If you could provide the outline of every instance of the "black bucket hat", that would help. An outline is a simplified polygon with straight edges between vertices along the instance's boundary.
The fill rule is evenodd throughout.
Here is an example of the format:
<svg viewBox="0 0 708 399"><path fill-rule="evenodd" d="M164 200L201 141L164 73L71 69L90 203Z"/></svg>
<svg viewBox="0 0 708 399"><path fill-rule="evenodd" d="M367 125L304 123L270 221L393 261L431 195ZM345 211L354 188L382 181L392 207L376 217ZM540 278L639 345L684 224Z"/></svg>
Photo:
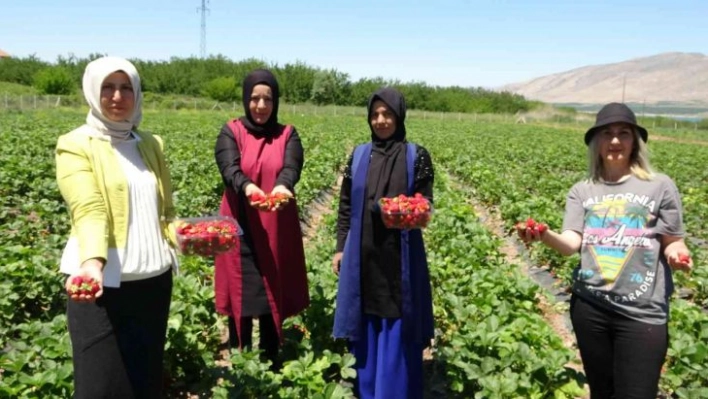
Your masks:
<svg viewBox="0 0 708 399"><path fill-rule="evenodd" d="M635 114L627 105L620 103L609 103L601 108L596 117L596 124L588 130L585 135L585 142L587 146L596 132L603 127L613 123L626 123L636 127L643 141L646 143L648 139L648 133L646 129L637 124Z"/></svg>

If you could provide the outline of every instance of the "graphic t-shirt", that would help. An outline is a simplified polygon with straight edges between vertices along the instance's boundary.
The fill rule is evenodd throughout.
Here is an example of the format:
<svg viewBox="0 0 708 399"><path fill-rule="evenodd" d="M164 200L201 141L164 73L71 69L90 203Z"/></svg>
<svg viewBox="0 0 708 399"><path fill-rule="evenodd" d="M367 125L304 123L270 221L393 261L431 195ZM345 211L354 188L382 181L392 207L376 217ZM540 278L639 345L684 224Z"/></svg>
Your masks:
<svg viewBox="0 0 708 399"><path fill-rule="evenodd" d="M581 262L574 272L573 292L585 299L630 318L652 324L666 324L668 313L668 299L674 289L671 270L661 251L660 236L684 236L680 197L674 183L667 175L659 174L649 181L642 180L632 176L619 183L597 183L586 181L575 184L568 194L563 226L563 230L571 230L582 234Z"/></svg>

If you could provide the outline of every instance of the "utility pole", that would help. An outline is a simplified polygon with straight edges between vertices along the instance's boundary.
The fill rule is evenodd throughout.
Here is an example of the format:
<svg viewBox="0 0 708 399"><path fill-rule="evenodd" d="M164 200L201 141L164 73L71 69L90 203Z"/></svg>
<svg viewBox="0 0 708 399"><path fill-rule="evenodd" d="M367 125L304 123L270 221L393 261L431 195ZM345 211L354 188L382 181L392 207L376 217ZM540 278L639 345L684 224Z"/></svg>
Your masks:
<svg viewBox="0 0 708 399"><path fill-rule="evenodd" d="M197 12L201 12L201 27L200 50L200 56L202 59L206 58L206 13L210 10L206 6L209 0L201 0L201 7L197 8Z"/></svg>
<svg viewBox="0 0 708 399"><path fill-rule="evenodd" d="M623 80L622 95L622 101L620 102L624 103L625 102L625 98L626 80L626 72L623 76Z"/></svg>
<svg viewBox="0 0 708 399"><path fill-rule="evenodd" d="M645 115L645 110L646 98L643 99L642 110L642 117L646 116Z"/></svg>

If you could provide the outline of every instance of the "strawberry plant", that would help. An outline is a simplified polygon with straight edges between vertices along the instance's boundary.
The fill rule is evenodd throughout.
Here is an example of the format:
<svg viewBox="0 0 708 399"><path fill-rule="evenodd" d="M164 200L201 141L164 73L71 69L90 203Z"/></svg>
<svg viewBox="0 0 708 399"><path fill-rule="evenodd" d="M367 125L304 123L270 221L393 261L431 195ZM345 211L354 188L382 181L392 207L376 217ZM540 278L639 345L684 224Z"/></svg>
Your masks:
<svg viewBox="0 0 708 399"><path fill-rule="evenodd" d="M565 197L570 186L584 176L586 158L580 129L561 130L544 126L491 124L412 119L408 124L410 139L423 145L431 152L436 168L436 210L425 231L433 290L436 333L430 359L426 360L426 387L435 380L440 390L431 397L483 397L568 398L582 394L583 375L570 366L578 361L549 327L540 314L538 299L544 293L512 264L505 262L500 250L500 240L479 223L468 202L470 196L499 211L508 230L530 215L557 231L562 225ZM305 166L295 192L303 221L310 221L307 205L317 202L334 211L322 218L305 248L311 300L309 309L285 322L281 369L273 371L258 350L230 353L225 364L219 353L225 319L214 310L212 257L181 256L180 276L175 276L164 361L167 397L291 397L340 398L352 396L353 360L344 341L331 339L337 278L330 270L336 234L336 196L330 204L323 203L323 192L334 187L353 145L369 140L369 130L362 117L283 115L282 119L297 126L305 151ZM0 114L0 139L5 150L0 155L0 228L4 232L0 255L3 260L3 278L0 282L0 397L68 397L72 395L71 349L65 319L67 296L57 264L69 233L69 215L55 183L54 154L57 137L84 123L84 111L56 110ZM672 299L669 354L661 382L661 391L674 397L693 398L706 396L708 318L700 306L708 305L708 261L706 220L708 216L708 173L702 163L708 156L705 147L660 141L650 143L655 165L675 180L682 195L688 245L696 268L690 276L677 275L677 285L690 291L689 300ZM213 144L223 123L234 115L224 112L179 112L146 110L142 128L162 136L173 182L176 215L216 215L224 188L213 158ZM533 246L532 259L555 270L561 284L567 285L578 257L565 258L541 246Z"/></svg>

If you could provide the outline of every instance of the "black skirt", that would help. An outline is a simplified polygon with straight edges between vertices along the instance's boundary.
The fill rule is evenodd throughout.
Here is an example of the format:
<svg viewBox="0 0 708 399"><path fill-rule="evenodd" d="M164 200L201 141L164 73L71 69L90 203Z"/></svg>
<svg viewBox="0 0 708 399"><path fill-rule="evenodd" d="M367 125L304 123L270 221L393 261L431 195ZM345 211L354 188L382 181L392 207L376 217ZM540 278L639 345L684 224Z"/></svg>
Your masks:
<svg viewBox="0 0 708 399"><path fill-rule="evenodd" d="M168 270L161 275L143 280L122 282L120 288L104 288L104 294L94 302L84 304L68 299L67 317L73 355L75 399L108 398L161 398L163 385L163 359L172 287L172 271Z"/></svg>

